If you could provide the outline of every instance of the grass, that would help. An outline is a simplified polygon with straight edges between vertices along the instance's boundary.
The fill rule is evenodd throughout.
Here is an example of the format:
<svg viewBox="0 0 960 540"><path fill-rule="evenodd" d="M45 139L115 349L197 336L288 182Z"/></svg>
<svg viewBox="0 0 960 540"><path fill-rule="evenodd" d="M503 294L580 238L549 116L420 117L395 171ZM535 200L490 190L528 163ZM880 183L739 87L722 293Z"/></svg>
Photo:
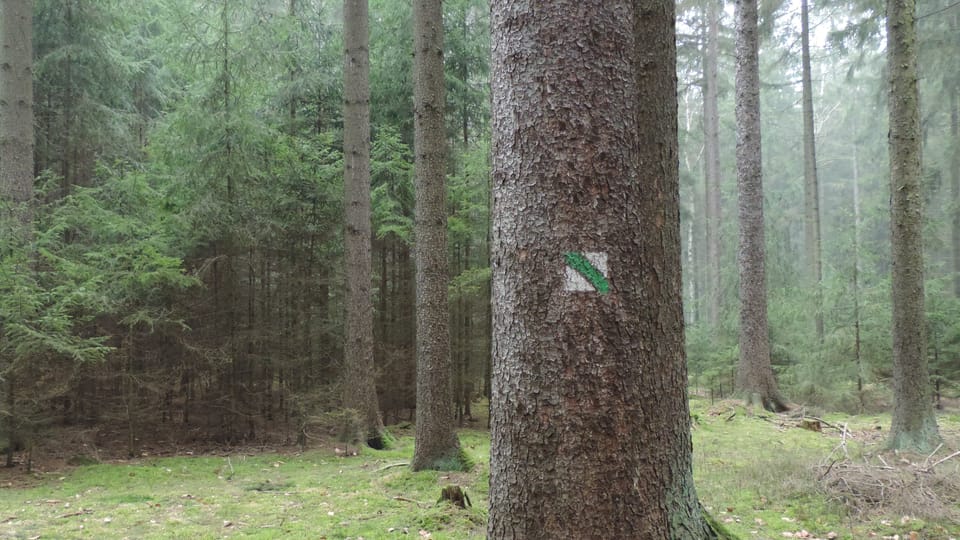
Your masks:
<svg viewBox="0 0 960 540"><path fill-rule="evenodd" d="M858 486L856 476L868 472L882 475L868 477L871 482L895 481L897 474L913 474L928 456L895 455L882 450L890 423L889 415L848 416L828 415L822 419L831 426L848 429L847 437L825 424L822 433L797 427L798 420L763 412L748 413L738 402L722 402L711 406L707 401L695 399L690 404L695 419L694 434L695 481L701 500L711 513L733 533L742 538L832 538L847 539L890 538L934 540L960 538L960 456L944 462L931 473L924 473L928 484L920 487L932 493L940 489L940 500L949 507L931 516L921 504L902 503L892 492L872 503L842 492L845 486ZM960 416L944 413L938 419L945 444L934 459L948 456L960 446ZM821 477L837 480L834 487L820 481ZM882 469L883 459L895 466ZM837 475L843 465L849 465L842 473L847 479Z"/></svg>
<svg viewBox="0 0 960 540"><path fill-rule="evenodd" d="M451 473L429 471L414 473L407 466L391 466L410 461L413 440L400 432L390 450L363 450L358 457L344 457L328 448L287 455L274 454L160 458L63 468L26 477L22 471L3 472L0 486L0 538L265 538L373 539L404 538L465 539L484 538L487 498L489 437L484 431L466 430L459 433L465 452L475 465L470 471ZM960 523L946 515L922 516L901 513L897 508L874 510L846 505L818 481L825 465L841 456L839 431L827 429L820 433L797 428L793 420L766 414L750 414L734 401L714 404L694 399L694 454L698 494L706 507L729 531L742 538L827 538L828 532L847 539L895 537L933 540L960 537ZM824 419L837 427L846 423L853 434L844 439L852 463L873 460L889 423L889 416L830 417ZM949 455L960 444L960 415L942 415L939 422L947 443L937 457ZM465 510L437 501L444 485L463 485L474 506ZM938 465L937 472L960 478L960 457ZM954 514L960 514L960 502L952 500ZM887 460L908 459L888 455Z"/></svg>
<svg viewBox="0 0 960 540"><path fill-rule="evenodd" d="M5 488L0 493L0 538L260 538L298 538L351 539L407 538L464 539L485 537L487 466L475 465L469 473L411 472L407 466L388 467L408 460L412 452L412 438L400 437L389 451L364 450L358 457L341 457L329 450L310 451L296 455L237 455L218 457L177 457L76 467L64 472L37 474L38 485L27 488ZM488 462L489 438L480 431L463 431L460 435L465 452L478 464ZM442 487L451 484L464 485L474 507L463 510L446 503L436 504Z"/></svg>

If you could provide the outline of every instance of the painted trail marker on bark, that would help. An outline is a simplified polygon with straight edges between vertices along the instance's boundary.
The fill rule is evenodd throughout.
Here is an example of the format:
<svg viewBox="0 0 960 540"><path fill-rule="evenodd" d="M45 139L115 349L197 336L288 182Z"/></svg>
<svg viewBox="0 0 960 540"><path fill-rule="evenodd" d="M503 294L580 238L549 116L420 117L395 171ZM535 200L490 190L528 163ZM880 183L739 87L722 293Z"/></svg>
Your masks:
<svg viewBox="0 0 960 540"><path fill-rule="evenodd" d="M608 278L607 253L568 252L564 254L566 264L565 269L565 290L575 292L597 292L601 294L607 294L610 288Z"/></svg>

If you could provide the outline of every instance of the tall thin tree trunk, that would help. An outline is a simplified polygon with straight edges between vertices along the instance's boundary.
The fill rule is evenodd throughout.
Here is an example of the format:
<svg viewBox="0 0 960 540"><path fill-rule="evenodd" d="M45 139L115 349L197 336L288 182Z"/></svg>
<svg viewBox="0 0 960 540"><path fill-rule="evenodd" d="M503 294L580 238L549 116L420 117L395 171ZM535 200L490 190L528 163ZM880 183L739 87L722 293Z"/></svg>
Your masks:
<svg viewBox="0 0 960 540"><path fill-rule="evenodd" d="M346 278L346 316L344 354L343 403L346 408L355 410L359 414L367 444L376 448L383 448L383 427L377 399L374 366L372 283L370 172L370 114L368 0L344 0L344 38L346 50L344 66L344 120L345 224Z"/></svg>
<svg viewBox="0 0 960 540"><path fill-rule="evenodd" d="M716 330L720 321L722 297L721 272L721 186L718 88L718 73L719 11L723 0L708 0L706 53L704 57L704 91L705 179L705 206L707 265L707 320L712 330Z"/></svg>
<svg viewBox="0 0 960 540"><path fill-rule="evenodd" d="M0 215L11 217L23 227L25 233L32 221L30 206L34 190L34 141L32 27L33 0L0 0L0 63L3 67L0 77Z"/></svg>
<svg viewBox="0 0 960 540"><path fill-rule="evenodd" d="M951 115L950 126L952 143L949 147L950 179L952 200L954 204L952 220L952 238L953 256L954 290L955 296L960 297L960 109L960 83L958 83L950 94L950 107Z"/></svg>
<svg viewBox="0 0 960 540"><path fill-rule="evenodd" d="M17 237L26 244L31 239L33 215L31 209L34 192L34 143L33 78L33 0L0 0L0 95L0 220L10 220L9 226L18 227ZM16 408L17 375L14 365L16 359L13 354L0 356L0 372L5 380L0 381L0 401L6 408L5 415L0 415L0 432L8 441L6 465L13 466L13 446L18 442ZM0 320L0 339L3 339L4 329ZM0 227L7 227L7 223L0 222Z"/></svg>
<svg viewBox="0 0 960 540"><path fill-rule="evenodd" d="M917 73L917 50L915 20L915 0L887 0L887 52L889 76L889 136L893 326L893 387L895 400L889 446L896 449L910 449L923 452L931 450L940 439L932 403L928 364L926 356L923 268L923 209L920 112Z"/></svg>
<svg viewBox="0 0 960 540"><path fill-rule="evenodd" d="M740 234L738 260L740 279L740 356L736 379L738 389L750 403L760 404L768 410L779 411L785 410L787 406L778 389L771 366L768 327L765 271L763 199L761 147L758 18L757 0L738 0L736 4L736 96L738 203Z"/></svg>
<svg viewBox="0 0 960 540"><path fill-rule="evenodd" d="M854 254L853 277L854 325L854 356L857 374L857 387L860 413L864 410L863 377L861 341L860 287L860 272L861 220L861 205L859 187L859 162L858 147L855 143L853 147L853 197L854 219Z"/></svg>
<svg viewBox="0 0 960 540"><path fill-rule="evenodd" d="M809 36L809 17L808 0L801 0L802 89L803 138L804 156L804 186L805 230L804 243L810 283L814 290L814 321L818 342L822 343L824 338L821 249L819 198L819 187L817 169L811 66Z"/></svg>
<svg viewBox="0 0 960 540"><path fill-rule="evenodd" d="M412 465L414 470L441 468L457 468L462 467L459 442L455 429L454 406L452 397L449 325L445 185L446 148L444 115L445 87L443 60L443 28L441 0L413 0L414 33L414 67L415 173L416 206L415 213L417 398L415 447Z"/></svg>

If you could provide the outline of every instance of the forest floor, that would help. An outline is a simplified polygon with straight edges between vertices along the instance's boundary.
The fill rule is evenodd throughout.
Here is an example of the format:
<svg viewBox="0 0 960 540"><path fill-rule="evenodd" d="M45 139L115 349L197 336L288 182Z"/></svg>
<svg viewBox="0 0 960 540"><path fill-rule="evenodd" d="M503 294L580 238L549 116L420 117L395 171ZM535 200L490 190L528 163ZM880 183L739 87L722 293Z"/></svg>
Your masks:
<svg viewBox="0 0 960 540"><path fill-rule="evenodd" d="M459 540L484 537L488 480L489 436L484 430L461 430L461 443L476 465L465 473L411 472L407 466L413 447L411 429L392 428L397 441L391 450L377 451L330 444L316 445L301 453L297 447L219 450L200 455L108 459L85 465L67 465L64 460L38 460L31 474L20 468L0 470L0 538L291 538L336 539L426 538ZM938 418L945 445L928 455L893 454L882 450L890 415L799 415L799 411L782 415L748 411L737 401L692 400L696 488L706 508L733 533L744 539L816 538L932 540L960 538L960 446L960 410L942 411ZM465 509L438 500L442 486L462 485L473 505Z"/></svg>

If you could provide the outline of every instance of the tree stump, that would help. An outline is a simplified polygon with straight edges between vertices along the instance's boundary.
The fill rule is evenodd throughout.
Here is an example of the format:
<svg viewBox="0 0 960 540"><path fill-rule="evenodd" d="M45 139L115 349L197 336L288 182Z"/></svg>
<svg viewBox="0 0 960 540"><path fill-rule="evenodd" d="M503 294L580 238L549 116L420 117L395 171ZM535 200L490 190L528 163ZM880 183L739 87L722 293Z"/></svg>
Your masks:
<svg viewBox="0 0 960 540"><path fill-rule="evenodd" d="M472 504L466 493L460 486L451 485L443 488L441 492L441 496L438 502L443 501L448 501L457 506L464 509Z"/></svg>

